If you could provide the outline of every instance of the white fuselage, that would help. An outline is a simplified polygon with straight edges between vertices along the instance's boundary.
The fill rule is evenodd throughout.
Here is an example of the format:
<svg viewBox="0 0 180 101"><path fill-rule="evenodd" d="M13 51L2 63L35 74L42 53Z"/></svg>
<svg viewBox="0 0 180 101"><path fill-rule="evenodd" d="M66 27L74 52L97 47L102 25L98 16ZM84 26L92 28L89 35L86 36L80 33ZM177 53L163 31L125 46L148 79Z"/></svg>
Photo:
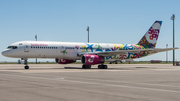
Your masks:
<svg viewBox="0 0 180 101"><path fill-rule="evenodd" d="M3 55L8 57L17 58L62 58L74 60L80 60L81 57L77 56L77 53L86 53L98 51L101 51L106 52L104 51L109 50L115 46L113 44L109 44L101 43L102 44L96 43L88 43L90 45L92 45L93 45L93 48L90 46L87 49L87 43L82 43L70 42L55 42L37 41L20 41L22 42L17 42L10 45L11 46L13 46L10 48L8 48L2 52ZM11 48L14 46L18 47L16 48ZM98 49L100 47L102 48L99 50Z"/></svg>

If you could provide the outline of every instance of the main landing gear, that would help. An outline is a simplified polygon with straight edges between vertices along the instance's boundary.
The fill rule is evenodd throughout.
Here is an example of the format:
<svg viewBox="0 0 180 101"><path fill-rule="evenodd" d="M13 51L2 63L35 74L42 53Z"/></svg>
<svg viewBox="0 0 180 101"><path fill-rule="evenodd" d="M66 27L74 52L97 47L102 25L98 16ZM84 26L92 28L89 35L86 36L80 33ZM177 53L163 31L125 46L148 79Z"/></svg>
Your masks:
<svg viewBox="0 0 180 101"><path fill-rule="evenodd" d="M28 67L27 62L28 64L27 59L21 59L24 60L24 66L25 64L24 69L29 69L29 65Z"/></svg>
<svg viewBox="0 0 180 101"><path fill-rule="evenodd" d="M91 67L91 65L82 65L82 68L85 69L90 69Z"/></svg>
<svg viewBox="0 0 180 101"><path fill-rule="evenodd" d="M106 65L101 64L103 65L98 65L98 69L107 69L109 67ZM82 65L82 68L85 69L91 69L91 65Z"/></svg>
<svg viewBox="0 0 180 101"><path fill-rule="evenodd" d="M98 65L98 69L107 69L109 67L106 65Z"/></svg>

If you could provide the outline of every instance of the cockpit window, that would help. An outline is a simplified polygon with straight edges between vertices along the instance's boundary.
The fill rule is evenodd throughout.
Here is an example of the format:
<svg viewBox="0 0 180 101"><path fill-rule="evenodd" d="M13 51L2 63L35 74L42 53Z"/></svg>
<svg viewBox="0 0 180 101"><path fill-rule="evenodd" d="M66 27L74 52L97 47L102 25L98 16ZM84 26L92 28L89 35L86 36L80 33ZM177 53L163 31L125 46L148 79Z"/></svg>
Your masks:
<svg viewBox="0 0 180 101"><path fill-rule="evenodd" d="M8 46L7 49L17 49L17 46Z"/></svg>

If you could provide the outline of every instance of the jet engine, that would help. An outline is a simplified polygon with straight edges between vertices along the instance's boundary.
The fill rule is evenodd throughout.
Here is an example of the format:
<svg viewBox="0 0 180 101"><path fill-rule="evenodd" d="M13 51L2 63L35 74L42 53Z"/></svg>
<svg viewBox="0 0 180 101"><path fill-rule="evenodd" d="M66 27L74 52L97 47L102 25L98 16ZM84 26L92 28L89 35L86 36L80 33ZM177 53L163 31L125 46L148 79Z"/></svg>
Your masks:
<svg viewBox="0 0 180 101"><path fill-rule="evenodd" d="M103 63L105 62L105 57L96 55L88 54L86 54L81 57L81 61L83 64L84 65L93 65Z"/></svg>
<svg viewBox="0 0 180 101"><path fill-rule="evenodd" d="M67 64L71 63L76 62L75 60L71 60L62 58L58 59L55 59L56 63L61 64Z"/></svg>

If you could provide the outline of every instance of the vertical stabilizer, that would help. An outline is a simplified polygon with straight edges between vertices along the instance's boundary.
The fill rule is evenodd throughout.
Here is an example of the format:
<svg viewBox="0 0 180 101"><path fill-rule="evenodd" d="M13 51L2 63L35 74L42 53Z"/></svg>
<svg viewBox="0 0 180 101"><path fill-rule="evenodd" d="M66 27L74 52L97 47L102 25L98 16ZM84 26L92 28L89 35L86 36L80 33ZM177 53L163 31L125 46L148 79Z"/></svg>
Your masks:
<svg viewBox="0 0 180 101"><path fill-rule="evenodd" d="M158 38L160 30L160 29L162 22L163 21L155 21L154 23L149 29L146 33L138 43L138 45L140 45L146 48L154 48L156 45Z"/></svg>

